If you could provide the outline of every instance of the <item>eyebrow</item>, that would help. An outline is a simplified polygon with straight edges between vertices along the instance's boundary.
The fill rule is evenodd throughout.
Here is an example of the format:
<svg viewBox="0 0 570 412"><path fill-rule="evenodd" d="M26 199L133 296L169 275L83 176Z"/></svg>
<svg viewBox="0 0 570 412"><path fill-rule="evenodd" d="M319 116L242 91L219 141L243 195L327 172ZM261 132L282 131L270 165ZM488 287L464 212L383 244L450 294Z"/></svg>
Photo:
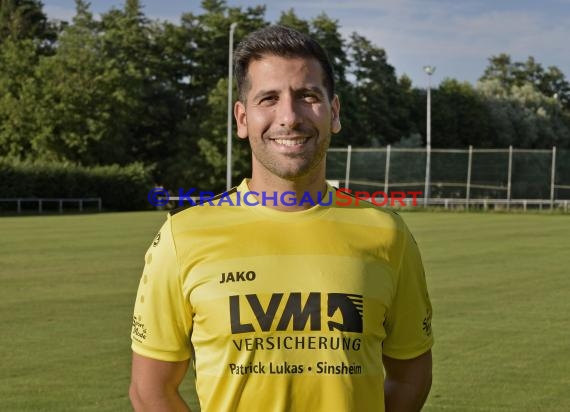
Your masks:
<svg viewBox="0 0 570 412"><path fill-rule="evenodd" d="M306 86L308 87L303 87L299 89L294 90L294 93L297 94L309 91L313 93L317 94L322 97L326 96L321 87L317 86ZM262 90L254 95L252 101L256 101L265 96L279 94L278 90L272 89L267 90Z"/></svg>

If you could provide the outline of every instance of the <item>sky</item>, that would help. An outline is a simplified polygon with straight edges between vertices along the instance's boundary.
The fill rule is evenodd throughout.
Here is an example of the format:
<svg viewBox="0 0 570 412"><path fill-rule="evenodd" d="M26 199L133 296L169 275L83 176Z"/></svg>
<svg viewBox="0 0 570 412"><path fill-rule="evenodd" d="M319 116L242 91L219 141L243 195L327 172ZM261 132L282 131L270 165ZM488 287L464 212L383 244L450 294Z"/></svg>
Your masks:
<svg viewBox="0 0 570 412"><path fill-rule="evenodd" d="M293 8L299 17L308 20L324 12L332 19L338 20L341 32L346 40L352 31L364 36L386 51L389 63L395 67L398 76L406 73L417 87L426 87L428 79L422 68L427 65L435 66L436 70L432 77L432 84L437 84L447 77L475 84L487 66L489 57L502 53L510 54L513 61L525 61L530 55L545 67L556 65L569 79L570 75L570 0L320 0L226 0L230 7L245 7L266 4L266 21L275 22L283 11ZM142 0L144 14L149 18L178 22L183 12L201 13L200 0ZM44 10L49 18L71 20L74 14L74 0L43 0ZM95 14L107 11L112 7L122 7L123 0L91 0L91 9Z"/></svg>

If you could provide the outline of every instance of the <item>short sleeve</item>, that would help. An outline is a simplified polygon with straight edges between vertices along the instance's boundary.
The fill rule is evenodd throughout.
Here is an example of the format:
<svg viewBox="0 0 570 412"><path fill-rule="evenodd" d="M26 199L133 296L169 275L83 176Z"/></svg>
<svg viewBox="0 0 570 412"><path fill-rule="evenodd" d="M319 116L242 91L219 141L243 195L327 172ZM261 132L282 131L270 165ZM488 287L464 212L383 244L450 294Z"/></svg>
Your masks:
<svg viewBox="0 0 570 412"><path fill-rule="evenodd" d="M431 326L432 308L427 288L425 274L418 246L409 230L405 227L402 259L400 265L396 290L393 300L385 321L385 327L387 335L383 343L383 353L387 356L397 359L412 359L428 351L433 345L434 341Z"/></svg>
<svg viewBox="0 0 570 412"><path fill-rule="evenodd" d="M145 264L142 276L140 280L134 311L131 336L132 342L132 350L139 355L163 361L181 361L190 358L190 334L192 326L192 312L187 298L184 296L175 247L171 227L171 217L169 216L152 243L145 256Z"/></svg>

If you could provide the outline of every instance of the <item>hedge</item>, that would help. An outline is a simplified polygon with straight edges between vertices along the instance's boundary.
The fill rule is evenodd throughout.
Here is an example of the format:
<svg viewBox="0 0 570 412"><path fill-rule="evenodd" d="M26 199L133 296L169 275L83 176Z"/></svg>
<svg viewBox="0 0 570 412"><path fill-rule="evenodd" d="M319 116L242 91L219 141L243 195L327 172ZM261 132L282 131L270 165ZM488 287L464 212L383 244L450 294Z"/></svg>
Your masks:
<svg viewBox="0 0 570 412"><path fill-rule="evenodd" d="M135 163L125 166L112 165L108 166L84 167L73 164L40 162L23 162L6 159L0 159L0 198L76 198L101 197L103 209L121 211L150 209L146 194L154 187L150 172L142 163Z"/></svg>

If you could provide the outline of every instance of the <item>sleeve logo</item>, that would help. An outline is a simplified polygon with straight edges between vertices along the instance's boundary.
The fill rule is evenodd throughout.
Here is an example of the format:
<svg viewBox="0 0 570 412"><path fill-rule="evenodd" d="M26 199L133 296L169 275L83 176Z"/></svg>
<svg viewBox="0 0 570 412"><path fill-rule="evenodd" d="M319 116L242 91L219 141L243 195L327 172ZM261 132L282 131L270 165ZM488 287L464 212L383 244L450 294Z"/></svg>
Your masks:
<svg viewBox="0 0 570 412"><path fill-rule="evenodd" d="M159 246L158 245L161 239L161 232L158 232L158 233L155 238L152 244L153 247Z"/></svg>
<svg viewBox="0 0 570 412"><path fill-rule="evenodd" d="M132 327L132 331L131 335L133 339L141 343L146 339L147 335L147 330L144 324L141 320L141 316L139 315L138 317L134 316L133 317Z"/></svg>
<svg viewBox="0 0 570 412"><path fill-rule="evenodd" d="M422 328L426 336L431 336L432 330L431 324L432 314L430 309L427 314L422 323Z"/></svg>

